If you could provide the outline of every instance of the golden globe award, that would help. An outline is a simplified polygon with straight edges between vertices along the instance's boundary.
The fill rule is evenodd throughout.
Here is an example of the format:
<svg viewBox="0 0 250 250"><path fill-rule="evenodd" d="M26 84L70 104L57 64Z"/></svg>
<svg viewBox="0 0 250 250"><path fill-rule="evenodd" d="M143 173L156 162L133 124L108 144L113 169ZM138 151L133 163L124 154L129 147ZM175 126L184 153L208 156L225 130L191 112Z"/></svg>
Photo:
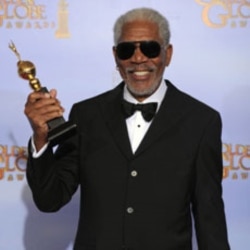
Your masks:
<svg viewBox="0 0 250 250"><path fill-rule="evenodd" d="M59 143L68 138L76 133L76 124L70 121L66 122L63 117L58 117L47 122L49 129L48 136L48 140L52 146L53 146ZM48 91L46 87L42 87L38 78L34 77L36 76L36 70L35 66L32 62L28 61L22 61L20 55L17 50L13 42L9 43L9 48L14 52L18 59L18 64L17 62L18 70L18 74L22 79L30 81L29 82L30 86L34 91L38 91L46 93L48 93Z"/></svg>

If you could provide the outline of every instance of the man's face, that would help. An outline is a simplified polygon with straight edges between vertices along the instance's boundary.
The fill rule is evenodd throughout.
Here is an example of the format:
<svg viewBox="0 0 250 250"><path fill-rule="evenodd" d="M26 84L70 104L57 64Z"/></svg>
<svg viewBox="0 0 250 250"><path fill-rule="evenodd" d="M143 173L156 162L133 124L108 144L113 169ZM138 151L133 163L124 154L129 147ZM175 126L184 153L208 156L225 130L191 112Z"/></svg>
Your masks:
<svg viewBox="0 0 250 250"><path fill-rule="evenodd" d="M118 66L121 76L125 82L130 92L137 100L142 101L149 96L155 92L159 85L161 81L164 71L165 67L169 65L171 59L172 53L172 46L168 45L167 47L163 45L163 42L159 35L158 27L155 23L142 21L134 21L124 25L121 37L118 44L125 42L131 42L135 45L135 49L133 54L129 58L123 59L119 58L117 51L115 46L113 49L113 51L117 66ZM161 47L160 53L155 57L151 58L144 54L143 53L140 48L140 41L155 41L159 43Z"/></svg>

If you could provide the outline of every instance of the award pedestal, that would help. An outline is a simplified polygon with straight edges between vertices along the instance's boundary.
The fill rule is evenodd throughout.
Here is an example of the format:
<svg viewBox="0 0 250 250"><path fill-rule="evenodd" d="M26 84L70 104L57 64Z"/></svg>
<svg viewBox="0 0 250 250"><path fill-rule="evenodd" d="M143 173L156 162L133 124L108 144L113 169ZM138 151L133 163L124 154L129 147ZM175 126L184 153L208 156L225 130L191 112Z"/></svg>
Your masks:
<svg viewBox="0 0 250 250"><path fill-rule="evenodd" d="M50 129L48 133L48 140L51 144L53 146L58 144L62 142L72 136L76 134L76 124L70 121L65 122L64 118L63 117L59 117L48 122L48 125Z"/></svg>

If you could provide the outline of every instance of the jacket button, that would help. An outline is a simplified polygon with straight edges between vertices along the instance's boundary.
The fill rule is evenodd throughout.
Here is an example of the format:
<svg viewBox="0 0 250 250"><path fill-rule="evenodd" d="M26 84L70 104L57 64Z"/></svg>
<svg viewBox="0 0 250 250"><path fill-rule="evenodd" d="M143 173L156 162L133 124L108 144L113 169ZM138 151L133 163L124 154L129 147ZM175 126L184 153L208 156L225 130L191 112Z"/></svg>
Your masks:
<svg viewBox="0 0 250 250"><path fill-rule="evenodd" d="M139 173L135 170L133 170L132 172L131 170L131 175L132 177L136 177L138 174Z"/></svg>
<svg viewBox="0 0 250 250"><path fill-rule="evenodd" d="M127 213L130 214L131 214L135 211L134 210L132 207L128 207L127 209Z"/></svg>

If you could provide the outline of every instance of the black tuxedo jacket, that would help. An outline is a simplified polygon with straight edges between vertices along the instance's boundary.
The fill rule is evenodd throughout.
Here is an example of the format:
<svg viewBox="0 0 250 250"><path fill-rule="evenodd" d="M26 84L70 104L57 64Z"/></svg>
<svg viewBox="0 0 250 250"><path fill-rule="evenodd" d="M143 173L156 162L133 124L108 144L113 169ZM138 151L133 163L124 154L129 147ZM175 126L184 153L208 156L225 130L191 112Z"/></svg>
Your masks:
<svg viewBox="0 0 250 250"><path fill-rule="evenodd" d="M96 97L78 103L73 106L70 117L78 126L78 134L59 146L56 153L52 154L52 150L49 146L40 158L34 159L30 156L28 161L27 172L28 181L33 193L34 200L39 209L46 212L56 211L69 201L79 185L81 190L80 211L79 224L74 249L81 250L192 250L192 213L194 218L196 233L200 250L229 250L223 203L221 181L222 177L221 140L221 121L218 112L180 91L167 80L168 89L165 98L146 135L134 155L131 150L125 120L121 111L121 104L124 82L112 90Z"/></svg>

